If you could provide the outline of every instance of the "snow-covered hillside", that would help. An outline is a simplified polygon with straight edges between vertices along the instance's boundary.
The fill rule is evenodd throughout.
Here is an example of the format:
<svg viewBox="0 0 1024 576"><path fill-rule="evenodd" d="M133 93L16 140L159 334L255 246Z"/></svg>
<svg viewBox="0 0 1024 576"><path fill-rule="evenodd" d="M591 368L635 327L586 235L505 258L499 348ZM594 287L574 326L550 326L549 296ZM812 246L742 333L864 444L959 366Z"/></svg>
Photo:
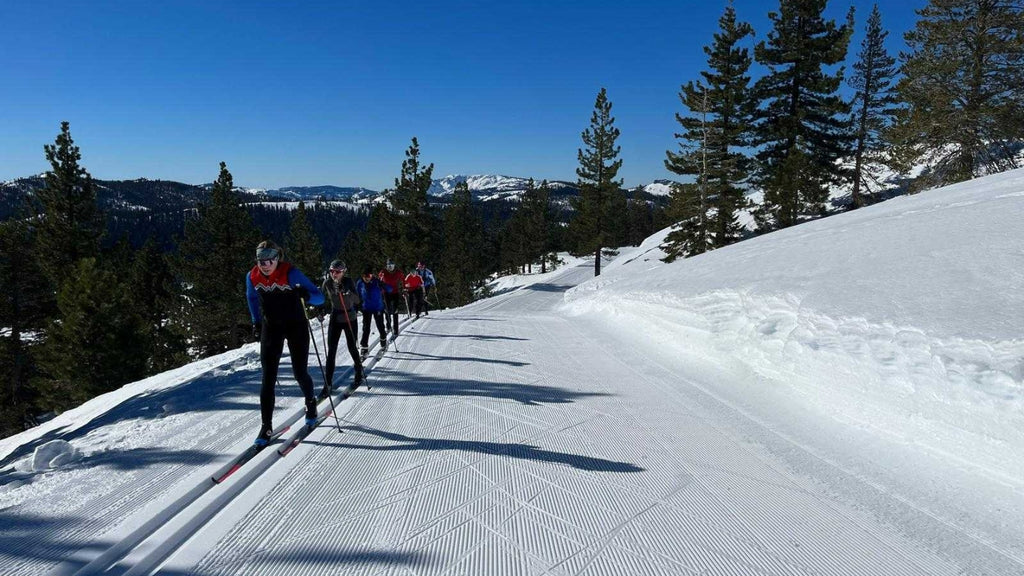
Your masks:
<svg viewBox="0 0 1024 576"><path fill-rule="evenodd" d="M505 574L1010 575L1024 574L1024 341L1024 169L890 201L762 236L671 265L660 262L663 230L639 247L625 249L593 279L592 262L571 260L551 273L497 280L493 297L460 309L438 310L403 327L395 345L368 366L371 390L360 390L336 407L343 433L328 421L285 458L268 449L221 485L210 476L249 444L258 426L259 355L254 344L125 387L0 444L0 573L20 574ZM297 418L301 405L286 359L278 392L278 423ZM351 378L342 353L339 384ZM320 326L314 323L315 342L323 354Z"/></svg>

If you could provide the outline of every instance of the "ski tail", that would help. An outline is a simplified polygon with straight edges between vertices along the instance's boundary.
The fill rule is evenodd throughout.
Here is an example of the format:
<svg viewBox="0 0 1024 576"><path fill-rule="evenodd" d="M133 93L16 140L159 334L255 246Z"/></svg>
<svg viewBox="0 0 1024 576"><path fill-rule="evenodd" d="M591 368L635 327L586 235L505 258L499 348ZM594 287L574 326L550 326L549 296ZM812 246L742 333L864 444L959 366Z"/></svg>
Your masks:
<svg viewBox="0 0 1024 576"><path fill-rule="evenodd" d="M272 443L290 429L290 425L286 425L278 428L273 431L267 445L262 446L254 444L250 446L233 460L212 475L211 480L216 484L220 484L242 467L253 458L267 446Z"/></svg>

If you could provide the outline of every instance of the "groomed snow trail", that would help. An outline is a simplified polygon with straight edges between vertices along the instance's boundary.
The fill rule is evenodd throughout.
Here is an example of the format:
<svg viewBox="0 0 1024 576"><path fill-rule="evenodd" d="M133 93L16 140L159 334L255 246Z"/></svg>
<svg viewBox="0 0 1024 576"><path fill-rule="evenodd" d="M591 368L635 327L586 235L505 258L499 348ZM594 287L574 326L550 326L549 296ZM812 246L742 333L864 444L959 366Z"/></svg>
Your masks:
<svg viewBox="0 0 1024 576"><path fill-rule="evenodd" d="M273 575L594 574L716 574L815 575L1007 573L1019 565L893 498L889 507L921 522L944 543L956 538L960 547L952 559L929 540L909 535L871 513L888 497L871 487L872 507L858 505L833 488L841 483L863 484L689 382L681 381L665 360L620 340L600 322L557 314L565 290L591 277L590 266L570 268L548 283L532 285L457 310L433 313L410 326L371 371L372 391L359 391L342 409L344 433L325 425L273 468L165 561L157 573L168 575ZM812 474L798 473L791 463L810 460Z"/></svg>

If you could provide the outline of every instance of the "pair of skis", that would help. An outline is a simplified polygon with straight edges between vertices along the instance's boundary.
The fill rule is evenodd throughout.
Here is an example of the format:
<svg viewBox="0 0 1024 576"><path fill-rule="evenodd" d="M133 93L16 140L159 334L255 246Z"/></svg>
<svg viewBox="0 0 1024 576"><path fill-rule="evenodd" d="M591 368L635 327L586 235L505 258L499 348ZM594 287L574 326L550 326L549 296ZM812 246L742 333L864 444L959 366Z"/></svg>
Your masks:
<svg viewBox="0 0 1024 576"><path fill-rule="evenodd" d="M266 445L252 445L212 476L213 483L219 484L223 482L245 464L250 461L266 448L274 443L290 429L291 425L284 425L272 431L269 441ZM300 426L277 450L280 456L285 456L301 443L310 433L327 419L333 413L333 406L327 405L324 410L318 413L315 423L311 426L307 425ZM347 399L353 393L354 388L348 387L343 394L341 400ZM361 384L369 390L370 386L364 376Z"/></svg>

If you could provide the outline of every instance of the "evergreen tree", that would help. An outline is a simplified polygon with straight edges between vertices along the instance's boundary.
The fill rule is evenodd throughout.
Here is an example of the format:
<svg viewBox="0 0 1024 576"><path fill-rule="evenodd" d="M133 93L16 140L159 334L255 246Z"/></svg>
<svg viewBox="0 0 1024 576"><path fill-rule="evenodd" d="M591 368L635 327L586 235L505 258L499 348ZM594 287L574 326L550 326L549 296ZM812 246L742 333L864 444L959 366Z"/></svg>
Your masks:
<svg viewBox="0 0 1024 576"><path fill-rule="evenodd" d="M398 266L406 267L411 263L402 261L399 256L401 243L398 233L398 221L394 212L385 202L375 205L369 219L365 233L360 237L358 245L347 241L345 245L345 252L350 255L357 264L372 266L377 269L382 269L389 258L395 261Z"/></svg>
<svg viewBox="0 0 1024 576"><path fill-rule="evenodd" d="M305 203L300 201L297 208L292 215L291 224L285 246L285 250L289 261L310 278L318 278L323 272L325 263L323 257L321 243L308 220Z"/></svg>
<svg viewBox="0 0 1024 576"><path fill-rule="evenodd" d="M144 331L136 315L131 312L131 295L112 272L103 269L94 258L84 258L72 269L64 273L75 281L63 282L56 299L61 318L51 324L41 355L41 364L44 374L37 385L45 395L47 405L60 409L70 408L98 395L140 378L145 374L146 356L138 343Z"/></svg>
<svg viewBox="0 0 1024 576"><path fill-rule="evenodd" d="M637 186L634 190L629 202L627 213L628 227L627 244L633 246L638 246L649 236L654 233L652 213L648 202L641 198L639 193L643 191L642 186Z"/></svg>
<svg viewBox="0 0 1024 576"><path fill-rule="evenodd" d="M395 179L395 188L391 196L397 232L397 244L393 258L402 266L411 266L422 260L428 260L432 257L435 244L434 231L437 227L434 222L435 217L430 208L427 193L432 183L433 164L422 168L420 161L420 151L417 139L414 137L403 162L400 177Z"/></svg>
<svg viewBox="0 0 1024 576"><path fill-rule="evenodd" d="M749 146L753 126L755 102L750 95L748 70L751 64L749 50L739 45L746 37L754 35L750 24L737 21L734 7L730 3L719 21L720 31L715 34L712 45L703 48L708 57L708 71L701 72L704 81L691 82L683 86L679 95L681 101L692 113L686 117L677 114L676 118L684 131L675 137L681 140L679 153L667 152L666 166L670 171L682 175L693 175L705 180L702 188L696 189L689 187L677 191L677 195L686 191L703 193L706 207L713 214L698 219L710 248L724 246L739 239L742 231L736 213L744 204L744 184L749 175L751 161L741 150Z"/></svg>
<svg viewBox="0 0 1024 576"><path fill-rule="evenodd" d="M623 161L618 158L620 148L615 143L621 132L614 125L614 118L611 114L612 103L608 100L606 90L602 88L597 96L589 128L581 134L585 149L578 149L579 166L576 170L580 195L572 202L576 212L570 223L575 242L575 253L580 254L593 253L595 257L595 276L600 275L602 249L608 246L616 239L611 236L614 229L609 223L624 215L614 213L614 195L620 195L621 180L615 180Z"/></svg>
<svg viewBox="0 0 1024 576"><path fill-rule="evenodd" d="M0 437L21 431L26 423L33 423L35 392L29 384L34 372L33 341L39 341L31 336L42 331L49 306L50 287L41 275L35 255L37 251L34 233L26 216L0 223L0 283L4 288L0 293L0 323L6 330L0 332L0 379L5 383L0 390Z"/></svg>
<svg viewBox="0 0 1024 576"><path fill-rule="evenodd" d="M178 315L177 301L178 297L170 259L158 250L155 240L151 238L136 252L127 272L127 290L131 297L131 307L142 325L141 343L145 348L146 366L146 375L156 374L187 363L185 334L180 331L172 320Z"/></svg>
<svg viewBox="0 0 1024 576"><path fill-rule="evenodd" d="M487 274L486 265L481 248L484 244L483 222L472 204L472 197L466 182L460 182L455 188L451 205L444 211L444 248L443 257L435 269L439 282L443 281L445 289L445 303L449 306L461 306L473 302L477 290L482 284Z"/></svg>
<svg viewBox="0 0 1024 576"><path fill-rule="evenodd" d="M55 289L67 275L67 271L80 259L98 255L100 248L100 241L105 225L96 201L96 195L91 175L79 163L81 156L79 147L75 146L70 133L69 122L61 122L61 133L57 136L54 144L44 146L45 155L52 168L45 175L45 184L36 194L41 213L37 226L38 257L42 271Z"/></svg>
<svg viewBox="0 0 1024 576"><path fill-rule="evenodd" d="M766 40L755 47L755 58L770 71L756 83L754 89L762 104L755 130L755 144L760 145L758 181L764 192L763 204L754 212L760 229L787 227L797 223L800 216L823 215L831 184L838 184L845 175L836 161L852 153L847 119L851 108L837 93L844 75L842 68L830 75L824 68L841 63L845 58L853 23L852 8L845 25L839 26L822 16L827 0L780 0L780 11L768 13L774 27Z"/></svg>
<svg viewBox="0 0 1024 576"><path fill-rule="evenodd" d="M685 153L675 155L669 152L666 167L671 171L682 174L697 174L696 184L674 185L670 193L669 204L670 215L676 218L676 228L666 236L666 243L661 247L666 253L665 261L670 262L680 256L689 256L703 253L713 248L712 235L711 201L709 157L717 146L714 128L709 117L711 110L709 94L707 88L702 88L699 96L696 91L697 87L691 83L683 89L687 95L683 102L697 114L697 118L677 118L687 129L687 134L678 135L691 143Z"/></svg>
<svg viewBox="0 0 1024 576"><path fill-rule="evenodd" d="M855 127L854 167L852 177L852 208L858 208L864 204L861 191L870 192L869 164L877 163L886 146L880 134L892 123L895 113L895 97L892 91L895 79L895 60L886 51L884 42L888 34L882 27L880 12L875 4L868 20L865 38L862 42L858 61L853 66L853 71L849 83L856 91L854 102L855 107L851 124Z"/></svg>
<svg viewBox="0 0 1024 576"><path fill-rule="evenodd" d="M910 51L901 55L903 77L896 86L900 100L906 104L891 135L908 162L928 161L933 166L922 185L938 185L962 181L989 172L1016 167L1015 157L1024 136L1024 0L931 0L927 6L917 12L920 17L914 29L904 34Z"/></svg>
<svg viewBox="0 0 1024 576"><path fill-rule="evenodd" d="M222 161L219 175L211 191L210 202L199 206L195 217L186 222L185 234L179 249L180 268L185 288L183 311L180 320L188 336L190 347L200 358L239 347L250 334L250 319L246 303L244 278L253 266L255 245L259 242L258 233L233 186L233 178Z"/></svg>
<svg viewBox="0 0 1024 576"><path fill-rule="evenodd" d="M532 177L522 198L522 207L525 211L527 218L526 222L529 262L531 266L534 261L540 260L542 273L546 272L547 264L550 259L548 255L553 246L553 230L555 223L555 216L550 205L550 184L544 179L539 186L535 186Z"/></svg>

